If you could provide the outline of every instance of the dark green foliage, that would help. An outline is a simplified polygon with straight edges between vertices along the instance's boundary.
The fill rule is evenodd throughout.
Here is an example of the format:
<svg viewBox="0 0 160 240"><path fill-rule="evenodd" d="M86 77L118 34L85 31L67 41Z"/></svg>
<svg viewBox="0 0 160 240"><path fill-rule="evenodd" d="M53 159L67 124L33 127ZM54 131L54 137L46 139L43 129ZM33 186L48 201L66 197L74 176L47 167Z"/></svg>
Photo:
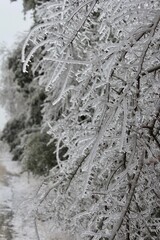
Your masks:
<svg viewBox="0 0 160 240"><path fill-rule="evenodd" d="M12 160L14 161L18 161L16 160L21 161L22 159L22 157L24 149L21 145L17 145L13 150L12 152L13 156Z"/></svg>
<svg viewBox="0 0 160 240"><path fill-rule="evenodd" d="M28 12L27 11L35 8L36 4L36 0L23 0L23 2L24 12Z"/></svg>
<svg viewBox="0 0 160 240"><path fill-rule="evenodd" d="M49 145L47 145L50 139L50 138L46 133L40 134L40 130L42 122L43 117L42 112L43 104L46 98L46 95L43 88L37 85L32 72L31 68L29 68L27 73L23 73L22 68L21 56L21 52L23 41L17 44L17 48L8 54L5 60L5 66L4 70L6 74L3 82L6 89L4 96L4 103L7 102L9 111L12 115L12 119L6 125L2 133L1 139L9 144L11 152L12 152L14 161L24 161L26 170L32 171L35 175L36 174L40 175L48 173L51 168L56 165L56 161L55 154L52 153L55 151L55 144L54 142ZM24 1L26 11L34 6L35 1ZM64 160L61 152L61 159ZM10 110L12 107L14 110L11 112ZM39 72L36 73L39 75ZM7 79L9 81L5 81Z"/></svg>
<svg viewBox="0 0 160 240"><path fill-rule="evenodd" d="M38 132L39 133L34 133L29 135L24 149L24 164L26 169L32 172L33 172L33 174L41 175L46 174L48 173L50 169L56 165L56 158L55 153L54 153L56 148L55 146L55 142L50 143L52 144L47 145L50 139L50 138L46 133L42 133Z"/></svg>
<svg viewBox="0 0 160 240"><path fill-rule="evenodd" d="M13 155L13 160L21 161L23 153L24 147L24 140L27 135L32 133L40 129L41 123L43 118L41 112L43 103L46 97L45 93L43 88L38 86L35 87L35 83L33 80L33 75L30 69L25 75L22 71L21 54L22 42L20 42L16 49L13 50L6 59L6 65L5 71L8 72L7 79L10 79L10 83L6 87L14 85L14 91L15 95L20 97L15 98L11 98L11 103L8 100L11 95L7 88L6 94L4 96L9 105L9 109L11 108L13 103L17 110L13 112L13 116L11 120L7 123L2 133L1 139L7 142ZM18 95L15 93L21 93ZM6 83L4 80L4 84Z"/></svg>
<svg viewBox="0 0 160 240"><path fill-rule="evenodd" d="M29 10L34 9L37 1L35 0L23 0L24 13L25 12ZM12 2L18 1L16 0L9 0Z"/></svg>
<svg viewBox="0 0 160 240"><path fill-rule="evenodd" d="M22 69L21 54L21 43L19 47L13 51L12 55L8 57L8 67L9 71L10 69L14 72L14 76L13 81L16 82L19 87L24 89L24 93L27 89L28 91L28 84L31 83L33 79L33 76L30 68L27 73L23 73Z"/></svg>
<svg viewBox="0 0 160 240"><path fill-rule="evenodd" d="M25 115L23 114L18 118L16 118L9 121L6 125L2 133L1 140L5 141L9 144L11 151L18 145L20 144L20 141L19 134L25 127Z"/></svg>
<svg viewBox="0 0 160 240"><path fill-rule="evenodd" d="M39 94L33 97L31 102L30 109L30 120L29 122L31 125L36 124L40 124L42 120L42 115L41 113L42 105L46 97L45 93L43 92L45 91L41 91Z"/></svg>
<svg viewBox="0 0 160 240"><path fill-rule="evenodd" d="M32 9L33 11L35 9L36 5L39 5L43 3L44 2L50 1L48 0L23 0L23 4L24 12L25 13L30 10ZM9 0L12 2L18 1L16 0Z"/></svg>

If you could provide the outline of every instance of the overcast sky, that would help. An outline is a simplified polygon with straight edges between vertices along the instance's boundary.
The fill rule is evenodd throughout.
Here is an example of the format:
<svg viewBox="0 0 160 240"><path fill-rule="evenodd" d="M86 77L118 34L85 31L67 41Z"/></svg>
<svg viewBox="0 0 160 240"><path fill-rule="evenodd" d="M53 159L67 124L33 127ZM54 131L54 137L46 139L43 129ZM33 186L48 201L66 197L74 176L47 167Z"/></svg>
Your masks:
<svg viewBox="0 0 160 240"><path fill-rule="evenodd" d="M30 16L31 14L26 15L26 20L24 20L24 17L22 4L23 0L18 0L15 2L10 3L10 0L0 0L0 47L3 45L7 46L7 48L11 49L15 41L17 41L18 37L23 32L28 32L30 27L32 23L32 20ZM7 117L5 111L0 106L0 130L2 129L6 121Z"/></svg>

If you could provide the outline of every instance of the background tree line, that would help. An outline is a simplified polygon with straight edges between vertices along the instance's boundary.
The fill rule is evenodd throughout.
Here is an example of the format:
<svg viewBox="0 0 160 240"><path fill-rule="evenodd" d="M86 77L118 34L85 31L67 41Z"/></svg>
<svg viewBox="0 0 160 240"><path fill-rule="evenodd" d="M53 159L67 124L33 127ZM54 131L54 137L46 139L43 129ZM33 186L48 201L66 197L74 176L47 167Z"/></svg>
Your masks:
<svg viewBox="0 0 160 240"><path fill-rule="evenodd" d="M159 60L160 4L158 0L136 0L132 2L128 0L115 0L109 1L100 0L78 1L74 0L64 1L51 0L46 3L36 7L36 25L32 28L23 45L22 49L23 73L31 70L34 75L36 90L39 89L37 82L45 89L45 98L42 111L43 115L40 127L48 132L51 142L55 142L56 165L51 169L49 176L45 178L37 194L35 212L31 216L40 227L45 224L50 231L60 228L71 233L72 239L97 240L130 240L141 239L148 240L152 239L158 240L160 236L159 225L160 221L159 202L160 147L159 124L160 103L159 98L159 76L160 64ZM64 162L60 152L65 149L65 160Z"/></svg>
<svg viewBox="0 0 160 240"><path fill-rule="evenodd" d="M41 175L43 174L47 174L52 167L56 165L55 152L55 142L53 141L48 145L50 138L47 134L45 129L41 129L43 114L42 115L43 104L46 98L44 87L37 87L36 75L39 73L37 71L33 74L31 68L27 73L23 73L22 68L21 55L22 47L24 40L20 42L16 42L16 48L10 51L6 49L4 52L4 60L2 66L2 80L1 99L1 103L5 108L10 115L10 119L6 125L1 135L1 140L5 141L9 144L11 152L12 152L14 161L19 161L23 162L24 170L31 171L32 173ZM24 9L24 13L31 9L35 11L36 4L40 4L45 1L33 1L24 1L23 3ZM42 51L40 49L39 53Z"/></svg>

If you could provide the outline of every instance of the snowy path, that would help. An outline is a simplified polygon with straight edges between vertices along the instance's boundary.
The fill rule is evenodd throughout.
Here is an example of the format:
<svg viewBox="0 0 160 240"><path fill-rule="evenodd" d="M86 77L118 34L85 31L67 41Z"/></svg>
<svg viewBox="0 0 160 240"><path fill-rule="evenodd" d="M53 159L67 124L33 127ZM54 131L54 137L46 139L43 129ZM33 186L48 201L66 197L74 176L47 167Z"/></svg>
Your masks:
<svg viewBox="0 0 160 240"><path fill-rule="evenodd" d="M12 193L11 189L8 185L8 182L6 178L7 174L5 171L5 168L0 163L0 238L1 240L5 239L9 240L12 239L12 230L10 225L12 218L12 205L11 207L12 199ZM3 180L2 178L3 175Z"/></svg>
<svg viewBox="0 0 160 240"><path fill-rule="evenodd" d="M32 210L35 206L31 206L32 198L34 197L35 191L38 185L39 181L37 179L31 178L28 182L28 177L27 173L20 174L21 170L20 165L16 162L11 161L11 155L9 152L8 148L0 143L0 240L36 240L35 232L35 228L33 222L29 219L32 214Z"/></svg>
<svg viewBox="0 0 160 240"><path fill-rule="evenodd" d="M36 193L42 181L42 179L31 176L28 178L28 173L21 173L22 171L20 163L11 161L12 157L7 146L2 145L0 141L0 240L65 240L71 240L67 232L63 233L58 229L53 227L52 221L50 226L48 222L40 221L42 220L37 221L37 225L39 237L37 236L34 219L35 215L35 211L37 203Z"/></svg>
<svg viewBox="0 0 160 240"><path fill-rule="evenodd" d="M9 182L10 178L14 176L18 176L18 167L16 173L15 171L15 166L13 169L13 175L10 171L12 166L8 164L11 157L7 152L4 146L1 146L0 163L0 239L5 240L11 240L12 238L12 223L13 214L12 210L13 196L12 187L11 187ZM3 161L6 160L5 162Z"/></svg>

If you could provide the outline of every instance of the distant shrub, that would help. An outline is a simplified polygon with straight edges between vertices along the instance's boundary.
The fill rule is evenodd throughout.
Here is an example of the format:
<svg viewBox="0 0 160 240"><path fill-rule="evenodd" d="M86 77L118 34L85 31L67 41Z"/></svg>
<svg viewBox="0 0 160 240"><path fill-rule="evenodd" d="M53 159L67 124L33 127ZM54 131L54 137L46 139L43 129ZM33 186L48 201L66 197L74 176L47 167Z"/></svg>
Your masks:
<svg viewBox="0 0 160 240"><path fill-rule="evenodd" d="M36 124L41 124L42 118L42 112L41 114L42 105L46 97L45 93L43 92L45 91L40 91L42 92L37 93L37 95L36 95L31 99L30 104L30 117L29 121L31 125Z"/></svg>
<svg viewBox="0 0 160 240"><path fill-rule="evenodd" d="M14 161L18 161L16 160L21 161L22 160L23 148L21 145L17 145L12 152L13 156L12 160Z"/></svg>
<svg viewBox="0 0 160 240"><path fill-rule="evenodd" d="M20 142L19 134L25 127L25 115L21 114L23 115L21 115L17 118L10 120L6 125L3 131L1 136L1 140L5 141L9 144L11 152L18 144L19 146Z"/></svg>
<svg viewBox="0 0 160 240"><path fill-rule="evenodd" d="M56 165L56 158L55 153L54 153L56 149L55 142L52 142L52 143L48 145L48 143L50 139L50 137L45 133L36 132L29 135L24 148L23 157L24 168L27 170L31 171L33 174L42 175L49 173L49 170Z"/></svg>

